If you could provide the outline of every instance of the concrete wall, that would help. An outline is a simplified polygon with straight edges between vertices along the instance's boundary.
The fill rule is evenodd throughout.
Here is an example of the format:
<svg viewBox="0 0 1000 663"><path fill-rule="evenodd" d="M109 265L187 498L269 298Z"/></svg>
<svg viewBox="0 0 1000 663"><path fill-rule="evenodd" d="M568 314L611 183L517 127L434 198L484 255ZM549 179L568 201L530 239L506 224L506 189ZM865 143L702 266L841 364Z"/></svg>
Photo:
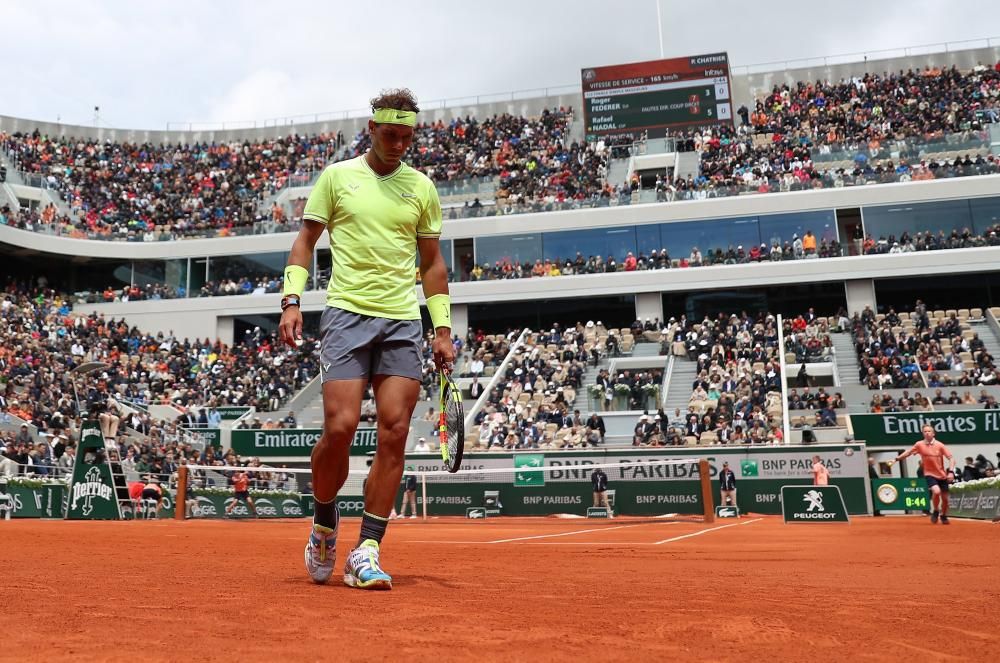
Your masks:
<svg viewBox="0 0 1000 663"><path fill-rule="evenodd" d="M657 292L653 293L640 293L635 296L636 316L636 320L663 320L662 296Z"/></svg>
<svg viewBox="0 0 1000 663"><path fill-rule="evenodd" d="M871 279L853 279L845 282L847 309L849 314L858 313L864 310L866 306L873 310L877 310L874 283Z"/></svg>

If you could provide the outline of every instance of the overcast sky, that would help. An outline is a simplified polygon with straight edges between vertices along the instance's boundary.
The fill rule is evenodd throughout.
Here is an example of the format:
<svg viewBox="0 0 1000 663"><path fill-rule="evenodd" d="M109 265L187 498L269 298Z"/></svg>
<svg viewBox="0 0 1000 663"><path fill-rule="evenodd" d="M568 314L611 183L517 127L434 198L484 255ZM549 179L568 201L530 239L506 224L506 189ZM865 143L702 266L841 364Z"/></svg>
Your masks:
<svg viewBox="0 0 1000 663"><path fill-rule="evenodd" d="M161 129L169 122L254 120L363 107L380 87L409 85L423 101L513 90L579 84L580 68L659 58L655 0L503 0L489 3L472 0L282 1L172 0L168 2L61 0L0 0L4 58L0 114L91 125L98 104L102 126ZM836 2L723 2L661 0L665 57L727 51L736 65L990 37L1000 44L1000 1L987 0L840 0Z"/></svg>

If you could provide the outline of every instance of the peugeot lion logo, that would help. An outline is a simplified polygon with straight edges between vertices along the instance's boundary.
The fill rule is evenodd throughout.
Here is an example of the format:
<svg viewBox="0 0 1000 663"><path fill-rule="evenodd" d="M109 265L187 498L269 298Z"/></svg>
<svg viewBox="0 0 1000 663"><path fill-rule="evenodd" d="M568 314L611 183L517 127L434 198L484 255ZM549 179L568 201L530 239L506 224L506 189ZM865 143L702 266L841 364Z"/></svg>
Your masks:
<svg viewBox="0 0 1000 663"><path fill-rule="evenodd" d="M811 512L815 511L822 512L826 511L823 505L823 494L815 490L811 490L803 496L803 501L808 502L807 512Z"/></svg>

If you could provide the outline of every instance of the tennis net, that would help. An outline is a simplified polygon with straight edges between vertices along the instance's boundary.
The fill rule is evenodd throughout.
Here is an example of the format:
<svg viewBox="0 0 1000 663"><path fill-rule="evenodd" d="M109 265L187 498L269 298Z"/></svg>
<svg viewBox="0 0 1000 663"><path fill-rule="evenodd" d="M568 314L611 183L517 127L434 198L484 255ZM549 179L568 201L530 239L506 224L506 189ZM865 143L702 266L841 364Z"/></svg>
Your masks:
<svg viewBox="0 0 1000 663"><path fill-rule="evenodd" d="M710 464L704 459L655 459L602 463L580 462L539 454L518 454L514 466L494 467L471 458L467 468L453 474L408 462L396 496L395 507L400 512L404 501L414 500L422 518L442 516L546 516L559 514L599 516L593 508L607 509L593 487L599 471L606 476L606 501L615 515L646 516L681 514L700 516L712 521L713 507ZM211 518L218 517L254 517L288 517L310 516L312 512L311 469L291 468L186 465L177 476L175 517ZM369 469L351 469L337 499L342 516L360 516L364 508L364 495ZM251 501L236 498L233 479L245 472Z"/></svg>

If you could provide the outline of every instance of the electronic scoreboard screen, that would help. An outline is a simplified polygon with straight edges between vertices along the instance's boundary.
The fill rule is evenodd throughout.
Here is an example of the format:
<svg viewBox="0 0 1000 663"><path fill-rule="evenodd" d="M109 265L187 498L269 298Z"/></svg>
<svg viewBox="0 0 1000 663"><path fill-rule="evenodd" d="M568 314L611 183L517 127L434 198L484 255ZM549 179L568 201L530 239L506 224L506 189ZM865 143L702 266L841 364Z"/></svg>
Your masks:
<svg viewBox="0 0 1000 663"><path fill-rule="evenodd" d="M652 137L664 136L667 128L698 127L717 124L731 124L733 115L728 57L726 53L704 55L583 69L582 80L586 134L589 140L600 136L634 134L645 131Z"/></svg>

